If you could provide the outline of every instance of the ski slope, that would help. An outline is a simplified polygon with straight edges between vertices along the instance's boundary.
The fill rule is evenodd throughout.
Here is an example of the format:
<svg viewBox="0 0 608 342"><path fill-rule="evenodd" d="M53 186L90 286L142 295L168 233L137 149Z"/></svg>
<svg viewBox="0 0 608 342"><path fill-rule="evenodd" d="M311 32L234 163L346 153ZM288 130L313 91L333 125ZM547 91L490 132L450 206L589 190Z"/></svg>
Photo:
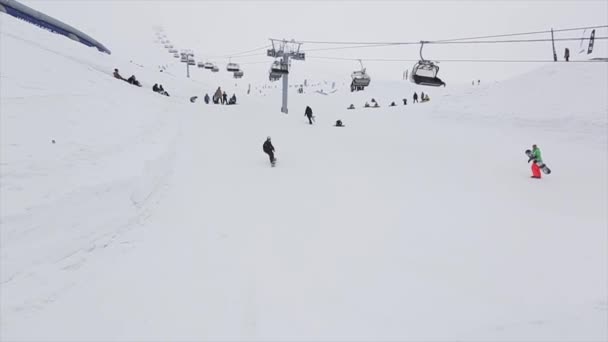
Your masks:
<svg viewBox="0 0 608 342"><path fill-rule="evenodd" d="M130 64L127 51L108 56L6 16L0 16L0 223L0 339L5 341L200 340L598 341L608 339L608 283L607 112L608 68L605 63L548 65L508 81L472 87L428 89L406 83L374 81L367 91L352 94L338 79L338 92L321 96L316 90L331 90L322 82L301 94L291 91L289 115L280 113L280 90L245 78L236 82L222 72L190 80L183 78L181 66L159 74L157 66L166 63L160 53L158 64ZM536 142L553 173L540 180L529 179L530 169L523 151ZM219 85L238 95L238 106L204 105L201 98ZM272 169L260 146L268 135L277 150L278 166ZM115 66L126 77L134 73L143 84L141 89L111 78ZM411 93L422 90L431 94L430 103L411 104ZM149 91L154 83L162 83L172 96L167 98ZM303 116L305 105L311 105L317 122L311 127ZM362 109L373 96L382 108ZM332 127L337 118L345 122L345 128ZM187 101L193 95L200 97L197 103ZM255 90L245 94L249 82ZM345 110L352 102L357 109Z"/></svg>

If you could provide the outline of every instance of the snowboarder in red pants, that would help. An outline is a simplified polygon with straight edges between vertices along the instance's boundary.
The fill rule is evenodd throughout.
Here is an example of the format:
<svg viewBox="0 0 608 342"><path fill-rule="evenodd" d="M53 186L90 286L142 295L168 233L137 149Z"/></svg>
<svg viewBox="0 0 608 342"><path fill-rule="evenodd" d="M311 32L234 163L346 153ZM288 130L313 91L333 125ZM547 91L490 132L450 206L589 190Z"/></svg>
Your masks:
<svg viewBox="0 0 608 342"><path fill-rule="evenodd" d="M537 163L542 163L542 159L541 152L537 145L535 143L532 147L532 154L528 161L528 162L533 161L531 168L532 172L532 174L531 178L535 178L540 179L541 177L541 172L540 168Z"/></svg>

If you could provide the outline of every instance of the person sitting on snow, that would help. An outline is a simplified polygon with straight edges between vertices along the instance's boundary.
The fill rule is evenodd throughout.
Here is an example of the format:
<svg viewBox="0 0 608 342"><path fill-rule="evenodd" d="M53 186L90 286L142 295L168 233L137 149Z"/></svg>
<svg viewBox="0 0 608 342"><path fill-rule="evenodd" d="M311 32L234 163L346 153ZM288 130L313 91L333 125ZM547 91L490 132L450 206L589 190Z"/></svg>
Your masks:
<svg viewBox="0 0 608 342"><path fill-rule="evenodd" d="M336 127L344 127L344 126L341 120L337 120L335 126Z"/></svg>
<svg viewBox="0 0 608 342"><path fill-rule="evenodd" d="M136 79L134 75L131 75L127 81L129 83L133 85L140 86L141 88L141 86L140 82Z"/></svg>
<svg viewBox="0 0 608 342"><path fill-rule="evenodd" d="M370 106L368 102L366 102L364 106L365 108L369 108Z"/></svg>
<svg viewBox="0 0 608 342"><path fill-rule="evenodd" d="M228 105L232 105L236 104L237 98L236 100L236 96L234 93L230 99L229 98Z"/></svg>
<svg viewBox="0 0 608 342"><path fill-rule="evenodd" d="M114 71L113 76L117 79L124 80L122 81L126 80L119 74L119 70L118 69L114 69Z"/></svg>
<svg viewBox="0 0 608 342"><path fill-rule="evenodd" d="M353 104L349 104L351 105L346 109L352 110L350 109L355 109L355 106Z"/></svg>
<svg viewBox="0 0 608 342"><path fill-rule="evenodd" d="M395 101L391 102L390 107L392 107L396 106L395 102L393 102Z"/></svg>
<svg viewBox="0 0 608 342"><path fill-rule="evenodd" d="M152 88L153 92L159 92L158 84L154 84L154 86Z"/></svg>

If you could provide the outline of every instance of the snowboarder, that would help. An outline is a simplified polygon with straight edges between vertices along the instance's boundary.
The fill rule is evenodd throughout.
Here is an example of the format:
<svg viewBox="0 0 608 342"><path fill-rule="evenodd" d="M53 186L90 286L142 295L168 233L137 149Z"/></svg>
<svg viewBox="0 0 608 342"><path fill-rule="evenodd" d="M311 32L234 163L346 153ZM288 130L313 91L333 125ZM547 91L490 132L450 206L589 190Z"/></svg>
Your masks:
<svg viewBox="0 0 608 342"><path fill-rule="evenodd" d="M308 105L305 110L305 115L308 119L309 120L309 124L312 125L313 123L313 114L312 110Z"/></svg>
<svg viewBox="0 0 608 342"><path fill-rule="evenodd" d="M532 167L531 165L532 174L531 178L541 179L541 171L539 166L538 163L542 163L542 157L541 152L537 145L535 144L533 145L532 146L532 153L530 157L529 158L528 163L533 160Z"/></svg>
<svg viewBox="0 0 608 342"><path fill-rule="evenodd" d="M271 165L274 166L276 162L276 158L274 156L274 151L275 151L274 147L271 142L271 138L269 135L263 145L263 150L269 157Z"/></svg>
<svg viewBox="0 0 608 342"><path fill-rule="evenodd" d="M418 101L418 94L415 92L413 96L413 103L417 103Z"/></svg>

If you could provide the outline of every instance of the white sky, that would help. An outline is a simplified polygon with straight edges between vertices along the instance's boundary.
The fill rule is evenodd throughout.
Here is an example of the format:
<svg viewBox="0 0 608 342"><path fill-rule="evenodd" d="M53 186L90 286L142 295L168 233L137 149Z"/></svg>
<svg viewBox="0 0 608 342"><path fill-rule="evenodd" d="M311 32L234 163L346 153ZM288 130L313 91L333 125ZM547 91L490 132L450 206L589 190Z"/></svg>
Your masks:
<svg viewBox="0 0 608 342"><path fill-rule="evenodd" d="M444 39L497 34L608 24L608 0L546 1L312 1L131 1L105 0L101 1L23 0L25 4L62 20L99 40L117 55L144 61L150 57L149 44L154 38L152 26L159 23L177 48L192 48L198 55L218 56L253 49L268 44L269 37L303 40L340 41L411 41ZM447 45L424 47L424 57L430 59L552 59L551 43L527 44ZM537 64L492 64L443 62L439 76L449 83L480 79L487 81L502 79L541 66ZM305 62L294 62L292 75L320 79L349 79L350 72L359 67L358 62L321 60L310 58ZM307 57L320 56L367 58L417 59L419 46L395 47L309 52ZM399 80L405 69L410 68L414 62L366 62L367 70L374 79ZM249 76L263 77L271 61L269 57L254 56L233 61L242 63ZM574 59L586 59L587 55L578 55L579 41L556 43L558 56L562 59L564 47L569 47ZM607 41L596 40L594 57L608 56ZM557 34L555 38L580 37L582 32ZM328 46L304 44L304 51ZM596 31L596 36L608 36L607 28ZM223 65L227 59L210 59ZM550 38L546 35L520 38ZM244 65L248 62L262 62L262 64Z"/></svg>

